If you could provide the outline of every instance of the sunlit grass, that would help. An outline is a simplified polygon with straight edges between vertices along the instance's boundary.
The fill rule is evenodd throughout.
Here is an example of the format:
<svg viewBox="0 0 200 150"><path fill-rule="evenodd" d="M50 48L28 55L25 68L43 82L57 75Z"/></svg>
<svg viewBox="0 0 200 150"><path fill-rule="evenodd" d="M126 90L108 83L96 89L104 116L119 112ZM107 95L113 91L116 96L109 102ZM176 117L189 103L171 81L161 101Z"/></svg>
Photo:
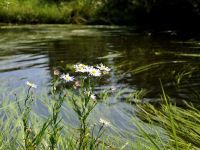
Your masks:
<svg viewBox="0 0 200 150"><path fill-rule="evenodd" d="M163 102L160 107L157 107L147 103L143 104L137 104L138 110L137 117L133 119L133 123L138 129L134 131L131 131L122 137L114 125L111 127L113 131L116 131L116 134L110 135L110 138L105 138L109 135L105 132L101 140L99 140L101 149L117 148L128 149L140 149L138 150L147 149L198 149L200 144L199 142L200 122L199 110L193 106L189 105L185 108L177 107L168 103ZM6 98L1 105L1 117L0 124L1 128L0 143L1 149L14 149L24 147L24 137L22 115L19 111L16 101L10 101L11 96ZM63 127L58 137L57 142L57 148L62 149L72 149L77 147L77 138L79 137L79 133L78 126L68 125L63 119L57 127ZM32 125L31 132L35 134L39 133L43 125L48 120L47 115L45 116L37 113L31 110L30 115L30 120ZM49 138L53 130L50 126L44 133L41 142L37 148L42 149L46 149L49 145ZM53 112L53 106L55 106L56 102L54 99L50 99L50 97L46 96L46 100L43 100L39 103L43 104L48 111L50 117ZM22 94L18 100L21 106L25 101ZM128 139L132 134L136 138L132 140ZM36 100L33 105L33 109L37 107ZM63 113L66 113L63 103L62 109ZM167 96L163 96L163 100L169 99ZM142 122L140 119L144 120L146 123ZM43 98L45 99L45 95Z"/></svg>
<svg viewBox="0 0 200 150"><path fill-rule="evenodd" d="M200 111L193 106L192 104L187 104L186 102L186 107L184 108L178 107L170 103L170 98L166 95L162 86L161 87L163 92L162 97L163 103L158 107L148 103L140 105L137 105L139 109L138 114L139 118L153 125L160 127L165 130L164 134L167 137L164 141L163 136L163 135L156 135L156 137L160 139L160 140L155 143L154 144L155 140L154 137L149 135L141 126L141 125L137 123L137 125L139 129L149 141L155 145L156 149L177 149L175 150L183 149L188 150L193 149L198 150L200 146L200 141L199 143L200 135Z"/></svg>
<svg viewBox="0 0 200 150"><path fill-rule="evenodd" d="M89 20L93 18L95 15L95 13L99 7L97 7L97 3L93 0L80 0L65 2L57 4L52 2L42 2L38 0L28 0L30 1L22 0L4 0L0 1L0 17L2 22L21 23L74 23L78 24L81 23L85 23Z"/></svg>

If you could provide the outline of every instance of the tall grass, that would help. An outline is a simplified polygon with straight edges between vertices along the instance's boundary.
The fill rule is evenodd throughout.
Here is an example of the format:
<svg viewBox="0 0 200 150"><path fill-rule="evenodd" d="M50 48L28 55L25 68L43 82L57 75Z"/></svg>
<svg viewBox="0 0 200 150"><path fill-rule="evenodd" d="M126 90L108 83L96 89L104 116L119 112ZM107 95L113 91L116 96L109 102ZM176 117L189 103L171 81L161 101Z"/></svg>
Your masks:
<svg viewBox="0 0 200 150"><path fill-rule="evenodd" d="M37 99L34 94L34 90L38 87L33 83L27 82L28 87L26 96L20 100L17 95L14 97L16 101L9 104L4 100L1 105L2 105L1 118L0 126L2 130L2 137L0 143L5 143L1 146L6 149L25 149L29 150L42 149L77 149L81 150L86 149L97 149L101 147L108 147L109 145L104 143L104 140L100 139L105 130L105 127L111 124L107 121L101 119L98 125L91 125L88 121L88 117L93 109L94 109L98 101L103 101L106 97L104 96L108 94L100 94L100 97L97 99L95 95L94 90L95 85L106 72L107 75L108 70L98 69L91 66L86 66L82 64L78 64L76 68L76 73L74 69L70 73L76 75L76 79L68 74L56 74L59 76L56 76L52 83L52 88L51 93L49 98L51 102L50 106L47 106L48 111L48 115L44 117L38 116L33 110L32 112L34 101L35 103ZM61 116L63 104L69 104L76 115L78 122L79 126L73 128L69 131ZM97 134L93 132L97 130Z"/></svg>
<svg viewBox="0 0 200 150"><path fill-rule="evenodd" d="M129 131L137 138L132 141L125 142L118 146L111 142L114 140L119 140L118 137L112 137L112 139L98 138L105 134L105 126L100 125L92 126L88 121L86 125L80 123L80 127L73 127L66 124L63 120L61 112L66 102L72 103L63 99L59 96L53 97L47 101L45 105L49 105L48 117L38 115L32 110L37 98L34 95L33 88L31 93L30 91L25 107L25 99L19 97L16 102L9 101L10 97L1 103L1 114L0 125L1 129L0 140L0 149L64 149L81 149L80 146L85 149L111 149L116 147L120 149L135 149L140 150L151 149L155 150L160 149L184 149L188 150L193 149L198 150L200 145L199 141L200 137L200 114L198 109L191 105L187 104L187 107L183 108L178 107L169 103L169 99L165 94L162 96L163 102L159 107L147 103L141 104L137 104L138 111L137 113L137 117L133 119L133 124L137 127L137 131ZM94 127L97 128L97 132L99 129L99 134L93 134ZM79 101L82 99L76 97ZM79 144L81 140L83 144ZM95 146L95 141L98 147Z"/></svg>
<svg viewBox="0 0 200 150"><path fill-rule="evenodd" d="M137 124L138 127L141 132L144 133L145 137L153 143L156 147L156 149L170 149L183 150L181 149L188 150L192 149L196 150L200 149L200 120L200 111L197 109L191 104L185 103L186 104L185 108L177 107L176 105L172 105L170 102L170 98L166 95L163 88L161 83L162 92L163 92L161 99L162 98L163 102L160 106L159 108L151 104L147 104L137 105L139 109L138 114L139 118L148 123L155 125L164 129L165 133L164 135L159 135L155 136L161 139L155 143L154 142L155 140L153 136L149 136L149 134L142 128L141 124ZM168 138L163 139L162 136L166 136Z"/></svg>
<svg viewBox="0 0 200 150"><path fill-rule="evenodd" d="M42 2L41 0L1 0L0 3L0 22L15 23L77 23L75 24L81 23L85 23L95 17L95 12L96 12L100 5L93 0L78 0L66 2L59 3L59 4L51 2L46 1Z"/></svg>
<svg viewBox="0 0 200 150"><path fill-rule="evenodd" d="M127 139L123 140L120 136L108 137L104 136L107 128L117 129L108 121L101 119L99 123L94 125L88 120L88 117L98 104L98 101L103 101L109 96L108 91L100 94L95 98L94 91L94 86L98 83L99 77L94 77L90 76L86 77L87 73L82 73L77 71L71 71L77 81L71 81L75 78L68 78L71 77L66 75L64 76L59 74L52 82L52 86L51 93L46 96L47 101L41 101L39 105L44 105L47 112L46 115L38 115L36 110L34 112L34 106L37 102L37 95L35 95L34 86L30 84L23 97L18 95L6 97L1 101L0 116L1 116L0 123L1 134L0 135L0 149L22 149L33 150L38 149L43 150L50 149L52 150L57 149L66 150L77 149L81 150L86 149L90 150L95 149L135 149L139 150L154 149L152 150L163 149L189 150L191 149L198 150L200 146L200 111L190 104L186 104L185 108L181 108L171 104L170 99L165 93L161 83L162 94L161 98L162 102L159 107L146 103L141 104L137 103L137 116L134 117L133 124L138 128L134 132L130 131L128 135L133 134L135 138L131 141ZM77 121L78 126L69 126L64 120L62 114L66 104L70 105L75 115L73 119ZM139 99L147 92L142 90L128 96L128 101L132 98ZM117 143L112 141L122 141ZM9 100L11 99L15 99L15 101Z"/></svg>

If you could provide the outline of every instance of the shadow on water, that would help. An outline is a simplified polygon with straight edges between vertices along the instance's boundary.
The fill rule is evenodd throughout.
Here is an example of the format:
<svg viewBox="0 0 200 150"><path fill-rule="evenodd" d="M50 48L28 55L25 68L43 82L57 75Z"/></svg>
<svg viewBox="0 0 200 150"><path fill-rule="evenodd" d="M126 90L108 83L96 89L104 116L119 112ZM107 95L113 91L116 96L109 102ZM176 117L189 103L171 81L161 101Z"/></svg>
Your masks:
<svg viewBox="0 0 200 150"><path fill-rule="evenodd" d="M25 81L29 80L37 84L39 88L47 88L53 75L53 68L60 66L64 67L68 64L74 64L80 62L92 65L93 64L104 63L112 68L111 74L109 80L96 90L113 87L120 89L125 89L124 96L141 88L151 91L145 96L145 100L153 101L159 97L160 91L159 79L161 79L167 94L169 94L175 101L184 100L194 100L198 105L200 94L198 93L200 86L199 69L200 63L199 59L200 41L197 39L186 38L182 39L174 32L163 32L156 36L146 31L140 32L133 28L110 26L89 26L53 25L27 25L23 26L0 26L0 80L2 83L1 88L14 89L18 87L24 87ZM131 115L126 115L134 113L134 107L123 101L123 93L120 101L113 98L105 107L103 103L97 109L96 118L100 117L107 118L121 129L128 130L134 125L124 126L130 123Z"/></svg>
<svg viewBox="0 0 200 150"><path fill-rule="evenodd" d="M199 106L199 94L200 82L199 78L200 74L199 70L200 64L200 57L199 52L200 48L200 44L198 40L196 42L194 39L180 40L180 38L172 38L165 39L164 40L162 36L160 39L154 37L144 40L138 41L142 43L139 45L136 41L137 44L135 48L131 48L124 51L124 55L127 60L119 59L117 65L121 72L126 72L125 75L126 77L122 81L127 83L130 85L135 86L135 84L138 89L142 88L146 89L150 91L147 97L151 99L155 99L160 97L161 90L159 80L163 82L166 93L178 104L183 104L183 100L195 103ZM142 45L143 41L145 43Z"/></svg>

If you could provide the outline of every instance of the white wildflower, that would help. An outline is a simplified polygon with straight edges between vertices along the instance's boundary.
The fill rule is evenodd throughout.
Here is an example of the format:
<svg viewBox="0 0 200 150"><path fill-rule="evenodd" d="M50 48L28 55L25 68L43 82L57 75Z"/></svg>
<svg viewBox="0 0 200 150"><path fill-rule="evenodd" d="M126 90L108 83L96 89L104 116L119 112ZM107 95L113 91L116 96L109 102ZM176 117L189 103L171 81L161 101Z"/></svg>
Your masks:
<svg viewBox="0 0 200 150"><path fill-rule="evenodd" d="M83 72L88 72L88 70L90 67L84 64L76 64L75 66L74 64L75 72L80 72L85 73Z"/></svg>
<svg viewBox="0 0 200 150"><path fill-rule="evenodd" d="M69 74L64 75L66 74L63 74L63 76L62 74L60 78L63 79L67 82L73 81L74 79L74 77L69 75Z"/></svg>
<svg viewBox="0 0 200 150"><path fill-rule="evenodd" d="M88 71L91 76L101 76L101 74L100 70L92 67L90 67Z"/></svg>
<svg viewBox="0 0 200 150"><path fill-rule="evenodd" d="M28 85L29 87L36 88L37 88L37 85L28 81L27 80L26 85Z"/></svg>
<svg viewBox="0 0 200 150"><path fill-rule="evenodd" d="M111 69L105 66L101 63L100 65L97 65L97 68L102 71L105 72L109 72Z"/></svg>
<svg viewBox="0 0 200 150"><path fill-rule="evenodd" d="M95 101L96 100L96 96L93 94L91 94L90 98L94 100Z"/></svg>
<svg viewBox="0 0 200 150"><path fill-rule="evenodd" d="M111 123L110 122L105 120L101 118L100 118L99 122L106 126L111 126Z"/></svg>

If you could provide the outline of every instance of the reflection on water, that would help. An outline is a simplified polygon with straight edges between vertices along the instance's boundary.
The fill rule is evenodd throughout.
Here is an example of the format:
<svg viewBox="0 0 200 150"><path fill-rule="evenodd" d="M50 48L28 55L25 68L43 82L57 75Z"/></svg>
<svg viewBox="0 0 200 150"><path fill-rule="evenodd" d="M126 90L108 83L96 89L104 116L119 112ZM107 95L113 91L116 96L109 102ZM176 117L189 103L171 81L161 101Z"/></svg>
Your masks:
<svg viewBox="0 0 200 150"><path fill-rule="evenodd" d="M6 87L12 89L24 86L25 81L29 80L37 84L39 88L44 88L48 86L52 76L52 71L54 67L61 66L68 64L74 64L80 62L90 64L104 63L112 68L111 74L108 82L101 86L104 88L112 87L119 88L127 88L125 94L138 89L143 88L150 91L145 99L152 100L159 97L160 87L159 78L163 81L164 86L167 93L176 100L179 99L191 99L190 95L191 91L196 92L196 96L194 99L198 100L198 90L200 86L200 79L198 73L200 63L199 59L200 41L193 39L187 39L182 40L174 34L161 33L158 37L146 32L138 32L134 28L101 26L88 26L44 25L26 26L0 26L0 74L1 88ZM134 111L134 107L122 101L111 100L112 105L106 106L106 111L101 112L103 108L101 104L97 109L99 116L103 116L115 122L118 127L127 129L132 127L132 125L124 127L129 123L131 116L126 114ZM188 80L181 80L181 85L175 85L176 77L181 79L185 77ZM184 53L194 54L190 58ZM139 66L139 72L137 69ZM142 66L146 67L140 68Z"/></svg>

